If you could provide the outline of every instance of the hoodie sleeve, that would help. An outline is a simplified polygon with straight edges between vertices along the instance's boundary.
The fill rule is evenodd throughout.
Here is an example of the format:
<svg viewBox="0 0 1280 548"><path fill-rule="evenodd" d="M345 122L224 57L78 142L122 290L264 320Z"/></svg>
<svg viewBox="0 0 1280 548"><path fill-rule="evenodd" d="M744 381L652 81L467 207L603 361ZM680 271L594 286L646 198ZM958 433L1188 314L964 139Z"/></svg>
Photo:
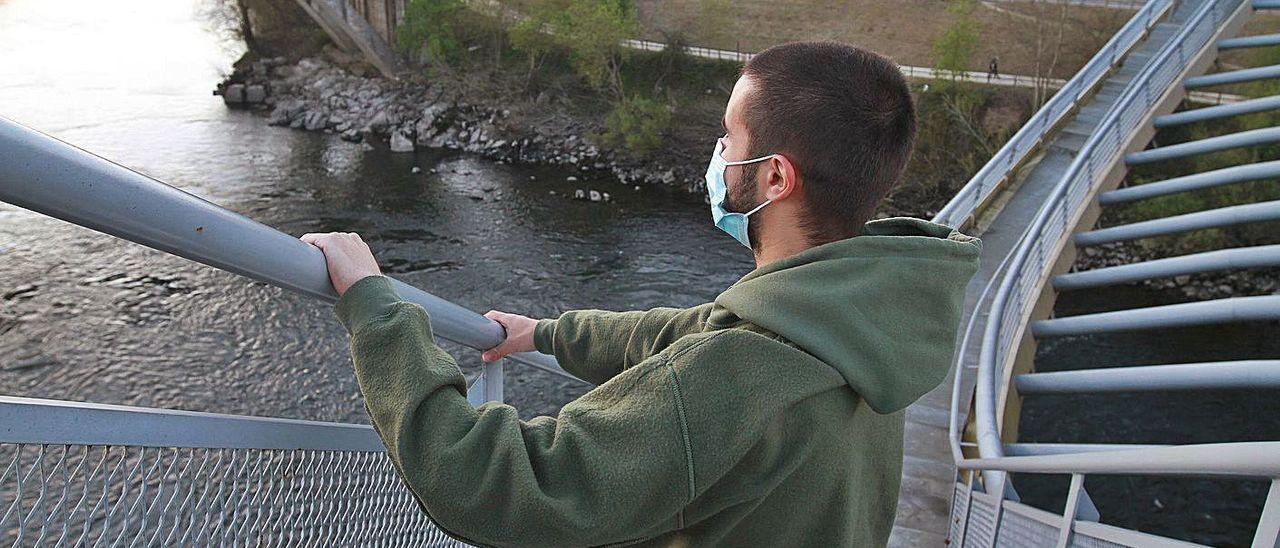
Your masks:
<svg viewBox="0 0 1280 548"><path fill-rule="evenodd" d="M598 310L581 310L565 312L557 319L540 320L535 330L535 347L541 352L554 355L563 368L578 377L596 384L602 384L627 369L662 351L672 343L685 335L702 331L711 309L712 302L692 308L656 308L645 311L613 312Z"/></svg>
<svg viewBox="0 0 1280 548"><path fill-rule="evenodd" d="M351 348L357 379L373 424L386 446L390 458L422 508L443 531L473 544L544 546L595 545L647 539L682 526L682 508L692 500L693 465L676 373L664 356L656 356L627 370L625 380L600 387L565 406L557 416L521 421L512 406L491 402L474 409L465 399L466 383L455 361L434 343L428 316L421 306L401 301L385 277L370 277L357 282L342 296L336 308L340 319L352 336Z"/></svg>

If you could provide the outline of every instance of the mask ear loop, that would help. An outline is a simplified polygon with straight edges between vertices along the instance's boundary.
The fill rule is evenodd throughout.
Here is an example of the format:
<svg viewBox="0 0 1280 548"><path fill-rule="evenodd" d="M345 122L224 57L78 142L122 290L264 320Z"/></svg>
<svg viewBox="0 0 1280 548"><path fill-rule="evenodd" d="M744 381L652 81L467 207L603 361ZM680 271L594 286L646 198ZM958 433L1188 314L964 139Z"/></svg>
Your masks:
<svg viewBox="0 0 1280 548"><path fill-rule="evenodd" d="M753 209L748 212L743 215L748 217L760 210L771 203L772 203L772 200L766 199L765 201Z"/></svg>
<svg viewBox="0 0 1280 548"><path fill-rule="evenodd" d="M763 161L777 155L775 154L770 154L758 158L738 161L729 161L724 159L722 153L724 148L722 143L723 137L717 139L717 144L715 153L726 166L743 165Z"/></svg>

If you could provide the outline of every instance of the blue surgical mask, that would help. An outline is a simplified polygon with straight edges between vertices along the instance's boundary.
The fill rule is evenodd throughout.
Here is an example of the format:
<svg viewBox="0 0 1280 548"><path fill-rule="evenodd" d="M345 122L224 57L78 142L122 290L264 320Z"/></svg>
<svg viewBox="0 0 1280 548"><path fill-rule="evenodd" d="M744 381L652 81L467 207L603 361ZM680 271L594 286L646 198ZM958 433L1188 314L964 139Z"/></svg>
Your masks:
<svg viewBox="0 0 1280 548"><path fill-rule="evenodd" d="M714 224L746 247L751 248L748 232L748 217L772 202L767 200L747 213L729 212L725 210L723 205L727 194L727 187L724 176L726 167L733 165L744 165L767 160L774 155L769 155L754 159L739 161L726 161L722 156L722 139L718 139L705 176L706 185L709 196L711 211Z"/></svg>

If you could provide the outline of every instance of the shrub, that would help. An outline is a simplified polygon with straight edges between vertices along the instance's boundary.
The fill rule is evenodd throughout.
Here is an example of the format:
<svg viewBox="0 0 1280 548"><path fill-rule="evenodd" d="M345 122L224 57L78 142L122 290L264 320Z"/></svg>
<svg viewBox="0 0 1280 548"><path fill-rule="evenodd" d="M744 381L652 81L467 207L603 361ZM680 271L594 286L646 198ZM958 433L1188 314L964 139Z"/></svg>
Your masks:
<svg viewBox="0 0 1280 548"><path fill-rule="evenodd" d="M671 113L665 104L656 100L637 96L617 102L606 118L606 129L602 137L605 143L611 146L620 146L635 157L646 157L662 145L664 133L670 125Z"/></svg>

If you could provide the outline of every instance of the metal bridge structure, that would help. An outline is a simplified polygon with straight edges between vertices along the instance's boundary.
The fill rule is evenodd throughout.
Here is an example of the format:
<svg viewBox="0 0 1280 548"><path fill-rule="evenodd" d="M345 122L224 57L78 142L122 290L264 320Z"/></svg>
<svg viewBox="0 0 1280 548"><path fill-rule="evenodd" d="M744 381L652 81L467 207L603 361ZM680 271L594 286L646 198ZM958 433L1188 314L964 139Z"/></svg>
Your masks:
<svg viewBox="0 0 1280 548"><path fill-rule="evenodd" d="M1277 46L1280 35L1235 36L1258 11L1280 8L1280 2L1268 0L1151 1L1116 37L1141 30L1144 37L1113 61L1097 90L1077 97L1068 116L1041 122L1058 130L1041 132L1029 158L1013 141L966 187L941 214L942 221L983 237L985 265L970 287L968 322L960 339L949 395L932 394L923 402L949 400L946 434L951 471L947 520L933 520L925 532L910 528L924 522L900 511L897 545L913 545L923 537L965 547L1020 546L1191 546L1195 543L1107 524L1085 488L1085 478L1096 475L1205 478L1270 482L1252 537L1253 547L1280 547L1280 440L1178 445L1019 442L1018 415L1025 400L1051 394L1102 394L1120 399L1131 393L1219 390L1273 390L1280 387L1280 360L1257 359L1130 366L1122 363L1123 348L1108 348L1117 359L1081 370L1036 372L1036 344L1055 338L1243 322L1273 322L1280 319L1280 295L1244 296L1054 317L1054 304L1059 292L1249 268L1280 268L1280 245L1261 245L1201 252L1084 270L1072 269L1078 252L1091 246L1280 220L1280 200L1248 203L1098 228L1102 208L1206 189L1280 178L1280 161L1259 161L1141 184L1125 185L1131 166L1186 161L1189 157L1248 147L1274 152L1280 140L1280 127L1264 127L1158 147L1161 130L1280 109L1280 96L1259 97L1228 105L1183 109L1189 92L1280 77L1280 65L1210 72L1222 50ZM1069 476L1061 508L1038 508L1020 502L1014 476Z"/></svg>
<svg viewBox="0 0 1280 548"><path fill-rule="evenodd" d="M1081 333L1280 318L1280 297L1245 297L1061 318L1049 317L1056 292L1181 274L1280 264L1278 246L1230 249L1081 272L1068 272L1078 247L1192 230L1280 219L1280 203L1247 204L1127 225L1094 229L1102 206L1280 175L1278 162L1258 163L1118 189L1129 166L1244 146L1275 145L1280 128L1266 128L1163 147L1146 148L1158 129L1280 108L1280 97L1268 97L1173 113L1189 91L1277 76L1273 66L1204 75L1221 49L1280 45L1280 36L1234 36L1256 9L1280 8L1280 0L1151 0L1017 132L933 220L983 237L983 264L967 295L968 321L959 336L953 379L908 409L902 496L891 544L901 546L1183 546L1189 543L1105 524L1083 487L1086 475L1121 474L1259 478L1272 482L1253 545L1275 548L1280 527L1280 441L1156 447L1017 443L1017 413L1022 398L1046 393L1277 387L1280 383L1280 362L1252 360L1037 373L1034 368L1035 341ZM395 472L376 433L368 426L0 396L0 546L305 545L459 546L426 518ZM0 118L0 200L331 303L335 299L321 252L295 238L39 132ZM396 281L400 296L429 310L437 336L478 350L493 347L505 336L498 324L441 298ZM1010 473L1070 475L1065 507L1053 511L1020 504ZM473 405L502 405L504 363L493 363L471 382L467 396ZM569 377L549 356L532 353L508 357L506 368L530 367Z"/></svg>

